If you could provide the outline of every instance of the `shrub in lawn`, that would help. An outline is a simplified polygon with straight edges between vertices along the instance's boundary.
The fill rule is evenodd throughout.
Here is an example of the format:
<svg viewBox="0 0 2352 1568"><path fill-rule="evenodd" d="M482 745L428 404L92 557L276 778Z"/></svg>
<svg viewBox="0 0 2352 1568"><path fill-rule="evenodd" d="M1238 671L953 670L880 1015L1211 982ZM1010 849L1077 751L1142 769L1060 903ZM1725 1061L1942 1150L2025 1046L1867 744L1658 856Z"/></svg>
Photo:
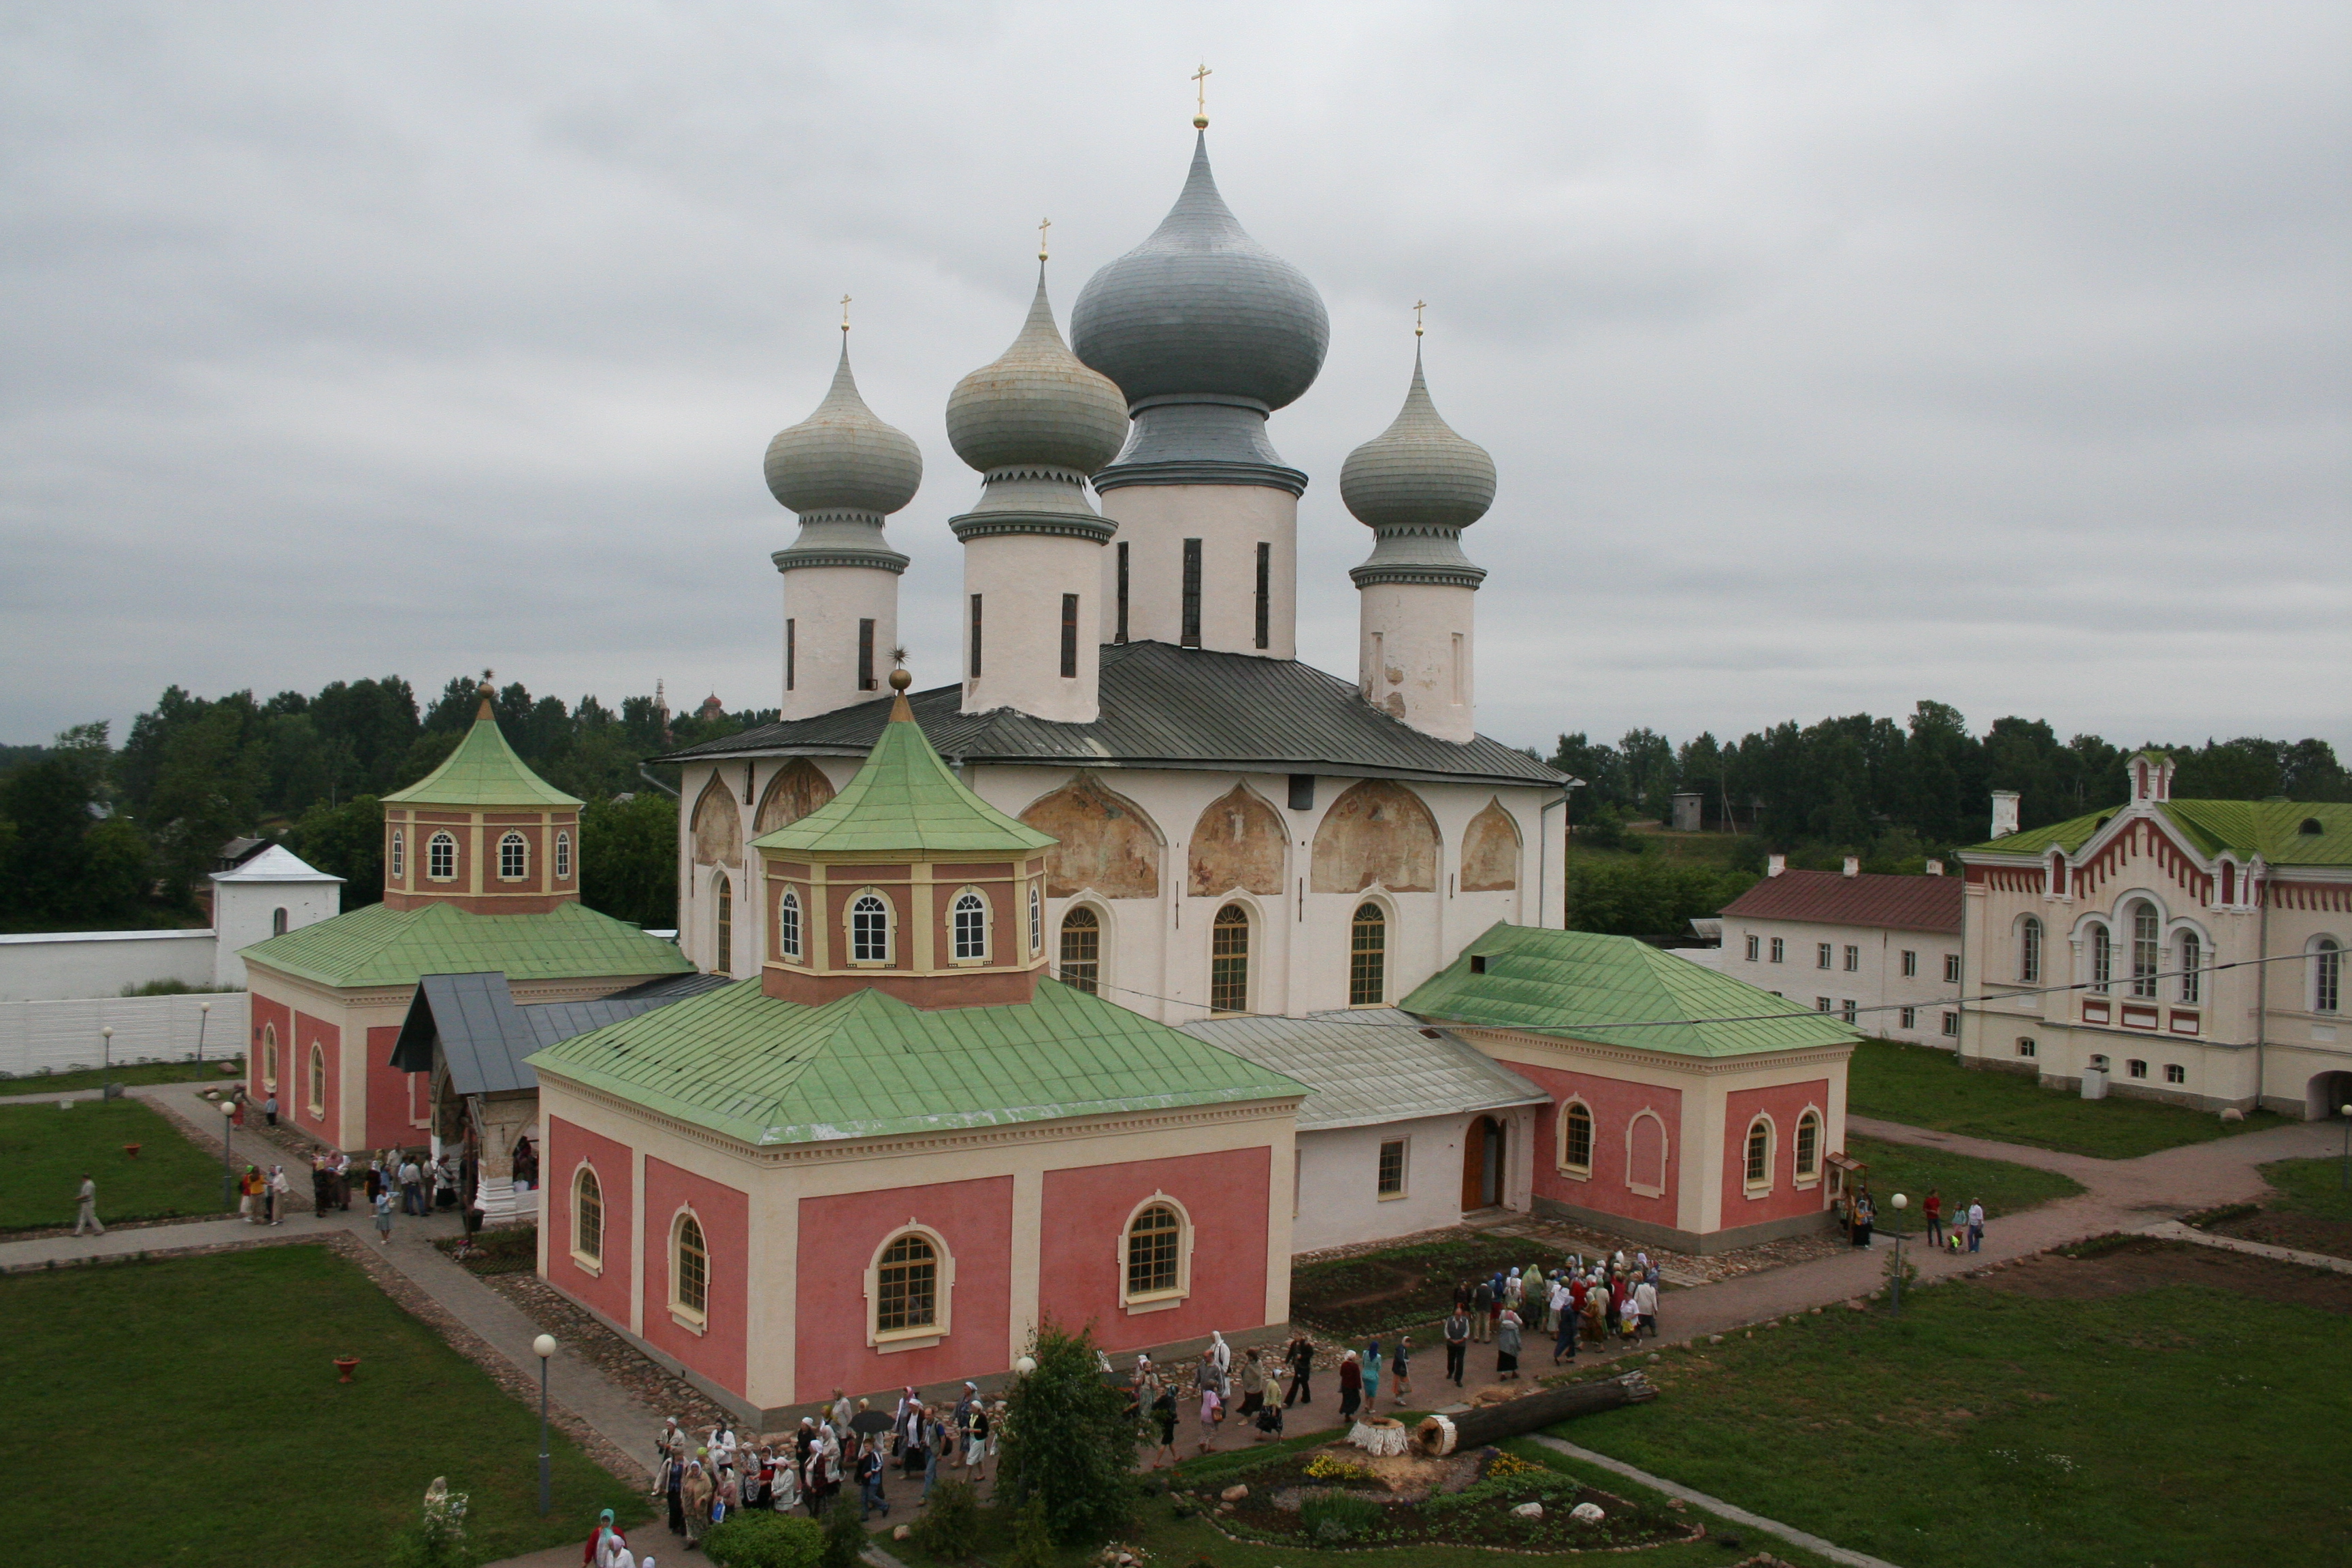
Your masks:
<svg viewBox="0 0 2352 1568"><path fill-rule="evenodd" d="M467 1494L448 1492L444 1479L437 1478L425 1495L419 1521L406 1528L396 1537L387 1560L389 1568L474 1568L480 1559L466 1539L463 1522L468 1501Z"/></svg>
<svg viewBox="0 0 2352 1568"><path fill-rule="evenodd" d="M912 1525L910 1539L925 1552L942 1561L958 1562L974 1554L980 1523L978 1497L971 1482L946 1479L934 1486L923 1517Z"/></svg>
<svg viewBox="0 0 2352 1568"><path fill-rule="evenodd" d="M1370 1500L1342 1493L1325 1493L1306 1498L1300 1504L1300 1528L1309 1540L1318 1543L1338 1543L1354 1540L1380 1527L1384 1516L1381 1506Z"/></svg>
<svg viewBox="0 0 2352 1568"><path fill-rule="evenodd" d="M1007 1392L997 1495L1009 1505L1024 1510L1032 1500L1040 1500L1054 1541L1062 1545L1096 1544L1122 1533L1132 1521L1135 1504L1133 1430L1122 1393L1105 1384L1090 1328L1066 1331L1049 1318L1040 1324L1028 1350L1034 1369L1017 1376Z"/></svg>
<svg viewBox="0 0 2352 1568"><path fill-rule="evenodd" d="M709 1563L719 1568L820 1568L826 1535L815 1521L760 1510L733 1513L703 1537L702 1545ZM836 1501L835 1511L851 1511Z"/></svg>
<svg viewBox="0 0 2352 1568"><path fill-rule="evenodd" d="M836 1496L823 1514L820 1549L817 1561L820 1568L856 1568L867 1543L867 1534L859 1518L857 1506L845 1496Z"/></svg>
<svg viewBox="0 0 2352 1568"><path fill-rule="evenodd" d="M1005 1568L1054 1568L1055 1558L1055 1541L1045 1500L1043 1496L1034 1496L1020 1509L1016 1518L1013 1548L1005 1560Z"/></svg>

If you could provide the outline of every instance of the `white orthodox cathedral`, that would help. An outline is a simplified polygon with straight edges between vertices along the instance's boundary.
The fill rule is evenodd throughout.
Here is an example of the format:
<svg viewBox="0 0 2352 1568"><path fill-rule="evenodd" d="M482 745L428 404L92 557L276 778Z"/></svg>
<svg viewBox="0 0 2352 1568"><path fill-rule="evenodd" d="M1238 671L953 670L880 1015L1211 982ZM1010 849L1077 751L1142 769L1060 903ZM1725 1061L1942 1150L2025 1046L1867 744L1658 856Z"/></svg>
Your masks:
<svg viewBox="0 0 2352 1568"><path fill-rule="evenodd" d="M1310 477L1285 463L1269 438L1269 416L1310 390L1326 357L1329 321L1312 283L1244 231L1217 190L1202 138L1180 197L1155 233L1087 281L1064 342L1044 283L1010 348L952 389L945 411L953 448L982 477L977 499L947 523L963 547L960 679L912 695L916 721L978 796L1053 837L1043 907L1026 911L1058 977L1164 1023L1239 1014L1286 1016L1394 1004L1494 923L1561 924L1565 819L1562 775L1475 731L1474 602L1485 574L1460 547L1496 490L1490 456L1443 422L1415 363L1402 408L1389 428L1351 453L1339 477L1341 498L1375 540L1352 576L1361 595L1360 656L1351 680L1297 660L1297 501ZM870 412L854 384L845 344L830 392L812 416L773 438L766 480L801 531L772 560L784 579L781 721L674 754L683 765L679 942L699 969L749 977L773 957L778 911L764 906L752 841L824 805L855 773L885 724L904 556L885 539L885 520L910 504L923 478L916 442Z"/></svg>

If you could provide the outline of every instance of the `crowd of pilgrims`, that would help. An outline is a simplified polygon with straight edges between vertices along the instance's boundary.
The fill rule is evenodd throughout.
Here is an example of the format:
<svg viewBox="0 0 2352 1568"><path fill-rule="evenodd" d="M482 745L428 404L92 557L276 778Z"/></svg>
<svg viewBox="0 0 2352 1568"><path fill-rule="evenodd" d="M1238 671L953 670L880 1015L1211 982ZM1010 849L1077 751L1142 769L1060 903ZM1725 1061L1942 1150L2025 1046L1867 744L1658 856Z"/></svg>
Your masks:
<svg viewBox="0 0 2352 1568"><path fill-rule="evenodd" d="M1553 1365L1577 1359L1581 1342L1604 1345L1616 1337L1630 1344L1643 1333L1655 1338L1660 1268L1642 1251L1630 1258L1622 1249L1610 1257L1588 1260L1574 1253L1551 1269L1514 1267L1486 1279L1460 1280L1454 1290L1453 1310L1441 1329L1446 1353L1446 1374L1458 1387L1463 1384L1467 1343L1473 1340L1495 1342L1498 1380L1517 1381L1525 1332L1530 1330L1553 1336Z"/></svg>
<svg viewBox="0 0 2352 1568"><path fill-rule="evenodd" d="M722 1418L699 1442L691 1440L675 1417L668 1418L658 1436L655 1499L667 1504L669 1529L691 1548L712 1525L744 1509L766 1509L783 1513L802 1508L814 1519L835 1504L846 1485L856 1486L860 1521L891 1511L887 1482L895 1468L909 1486L920 1479L919 1501L928 1498L944 1466L977 1487L984 1482L988 1459L994 1454L1004 1403L982 1401L976 1384L966 1382L954 1405L920 1400L915 1387L906 1388L888 1415L873 1408L866 1398L852 1402L839 1389L821 1416L803 1416L798 1430L780 1443L742 1443Z"/></svg>

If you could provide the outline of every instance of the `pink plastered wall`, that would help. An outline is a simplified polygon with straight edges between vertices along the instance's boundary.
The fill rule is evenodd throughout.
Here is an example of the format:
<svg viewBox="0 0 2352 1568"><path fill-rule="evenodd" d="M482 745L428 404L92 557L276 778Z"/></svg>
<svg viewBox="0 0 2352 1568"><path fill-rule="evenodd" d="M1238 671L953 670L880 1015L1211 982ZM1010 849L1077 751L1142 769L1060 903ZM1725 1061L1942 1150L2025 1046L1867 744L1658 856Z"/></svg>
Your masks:
<svg viewBox="0 0 2352 1568"><path fill-rule="evenodd" d="M1827 1152L1828 1080L1820 1079L1775 1087L1732 1090L1727 1095L1724 1133L1722 1205L1723 1229L1819 1212L1826 1204L1826 1186L1819 1178ZM1762 1196L1749 1197L1745 1182L1747 1137L1759 1113L1770 1117L1774 1129L1770 1186ZM1796 1133L1799 1119L1809 1107L1822 1118L1822 1128L1815 1152L1816 1175L1803 1189L1795 1185Z"/></svg>
<svg viewBox="0 0 2352 1568"><path fill-rule="evenodd" d="M341 1092L340 1067L341 1058L341 1028L332 1023L297 1012L293 1016L295 1044L280 1083L281 1115L289 1115L302 1131L326 1142L337 1142ZM319 1113L313 1115L310 1104L310 1061L314 1045L323 1049L325 1068L323 1104Z"/></svg>
<svg viewBox="0 0 2352 1568"><path fill-rule="evenodd" d="M968 1378L1002 1371L1009 1361L1013 1178L1003 1176L802 1199L799 1203L795 1314L795 1400L824 1399L837 1387L851 1391ZM883 1247L911 1223L932 1232L945 1244L952 1273L945 1303L949 1331L937 1343L886 1352L867 1343L873 1308L866 1297L867 1274Z"/></svg>
<svg viewBox="0 0 2352 1568"><path fill-rule="evenodd" d="M732 1393L743 1394L747 1380L749 1204L744 1193L650 1156L645 1159L644 1252L636 1267L642 1292L642 1336L647 1342ZM678 1321L670 1310L671 1237L681 1212L688 1209L703 1230L708 1265L707 1307L699 1331Z"/></svg>
<svg viewBox="0 0 2352 1568"><path fill-rule="evenodd" d="M429 1074L407 1074L392 1066L390 1058L400 1030L396 1024L368 1028L364 1053L365 1069L364 1121L367 1145L372 1148L422 1146L428 1132L415 1124L422 1118L415 1113L425 1103L424 1091L411 1079L429 1080Z"/></svg>
<svg viewBox="0 0 2352 1568"><path fill-rule="evenodd" d="M541 1173L550 1192L542 1210L547 1264L544 1273L550 1283L625 1327L634 1277L630 1244L634 1209L630 1150L626 1145L592 1132L559 1118L547 1119L547 1148L542 1151ZM583 1164L595 1172L604 1210L600 1271L592 1271L573 1257L574 1184Z"/></svg>
<svg viewBox="0 0 2352 1568"><path fill-rule="evenodd" d="M1098 1343L1114 1352L1261 1326L1265 1322L1266 1258L1271 1150L1260 1146L1209 1153L1048 1172L1044 1183L1041 1302L1044 1311L1072 1329L1092 1321ZM1191 1220L1190 1291L1180 1306L1135 1313L1121 1309L1125 1228L1132 1214L1157 1193L1177 1200Z"/></svg>
<svg viewBox="0 0 2352 1568"><path fill-rule="evenodd" d="M1513 1061L1506 1065L1550 1094L1553 1103L1537 1112L1532 1187L1536 1196L1671 1227L1677 1226L1683 1166L1693 1152L1681 1146L1682 1090ZM1663 1125L1666 1157L1663 1194L1651 1197L1628 1185L1632 1122L1644 1111L1654 1112ZM1559 1169L1559 1128L1565 1104L1580 1099L1593 1114L1592 1166L1588 1179L1570 1177Z"/></svg>

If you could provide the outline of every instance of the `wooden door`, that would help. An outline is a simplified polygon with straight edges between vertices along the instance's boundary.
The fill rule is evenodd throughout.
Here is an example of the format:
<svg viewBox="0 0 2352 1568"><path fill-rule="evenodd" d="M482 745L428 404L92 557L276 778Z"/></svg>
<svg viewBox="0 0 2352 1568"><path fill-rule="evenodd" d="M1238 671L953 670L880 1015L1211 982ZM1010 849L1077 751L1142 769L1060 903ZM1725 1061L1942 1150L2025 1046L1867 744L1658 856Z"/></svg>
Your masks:
<svg viewBox="0 0 2352 1568"><path fill-rule="evenodd" d="M1472 1119L1465 1127L1464 1162L1461 1195L1461 1206L1465 1213L1483 1207L1486 1184L1487 1119L1482 1116Z"/></svg>

